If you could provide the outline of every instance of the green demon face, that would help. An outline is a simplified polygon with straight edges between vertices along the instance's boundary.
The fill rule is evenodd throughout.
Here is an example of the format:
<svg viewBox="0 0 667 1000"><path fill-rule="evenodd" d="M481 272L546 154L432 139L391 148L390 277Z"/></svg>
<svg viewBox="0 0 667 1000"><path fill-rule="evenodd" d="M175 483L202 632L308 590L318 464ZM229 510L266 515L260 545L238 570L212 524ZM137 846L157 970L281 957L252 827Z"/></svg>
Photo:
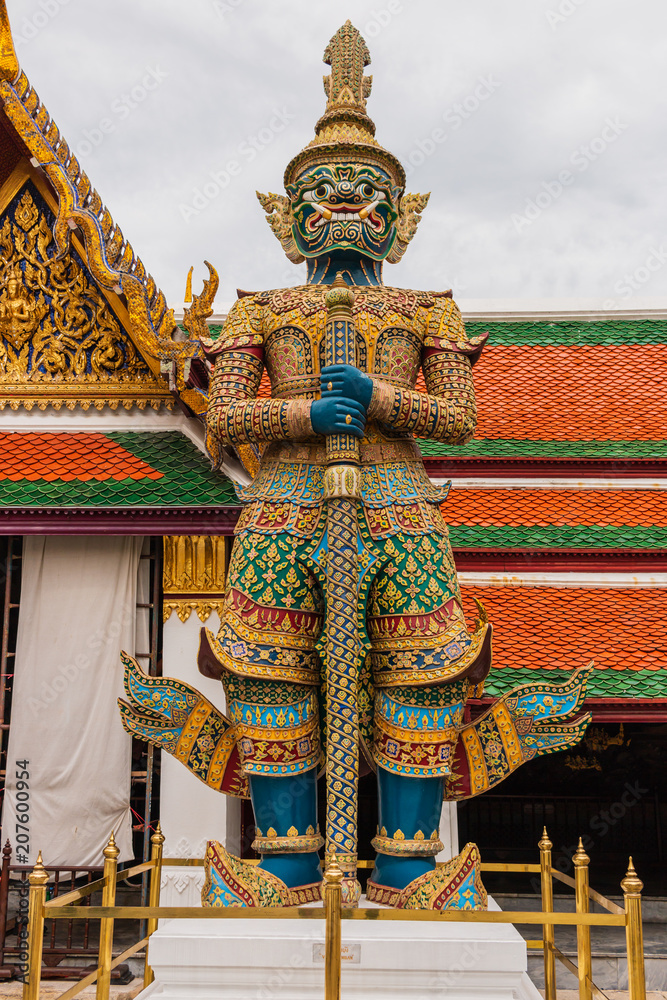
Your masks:
<svg viewBox="0 0 667 1000"><path fill-rule="evenodd" d="M287 189L294 219L293 234L299 250L304 257L312 258L337 250L355 250L375 260L385 260L396 238L397 207L401 192L387 173L378 167L352 163L343 163L336 165L322 165L305 172Z"/></svg>

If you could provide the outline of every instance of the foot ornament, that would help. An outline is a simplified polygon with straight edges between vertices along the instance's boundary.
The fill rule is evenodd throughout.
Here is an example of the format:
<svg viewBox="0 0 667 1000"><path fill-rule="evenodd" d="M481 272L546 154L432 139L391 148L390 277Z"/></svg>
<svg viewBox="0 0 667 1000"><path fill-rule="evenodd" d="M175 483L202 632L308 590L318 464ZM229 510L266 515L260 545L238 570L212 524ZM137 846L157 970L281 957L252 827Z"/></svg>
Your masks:
<svg viewBox="0 0 667 1000"><path fill-rule="evenodd" d="M232 855L219 842L208 842L205 860L205 882L202 892L202 905L206 907L217 906L263 907L297 906L322 899L322 882L289 888L281 879L258 866L247 863Z"/></svg>
<svg viewBox="0 0 667 1000"><path fill-rule="evenodd" d="M402 890L380 885L369 880L367 884L367 900L400 909L465 910L487 910L487 894L481 880L479 851L475 844L469 843L457 857L413 880Z"/></svg>

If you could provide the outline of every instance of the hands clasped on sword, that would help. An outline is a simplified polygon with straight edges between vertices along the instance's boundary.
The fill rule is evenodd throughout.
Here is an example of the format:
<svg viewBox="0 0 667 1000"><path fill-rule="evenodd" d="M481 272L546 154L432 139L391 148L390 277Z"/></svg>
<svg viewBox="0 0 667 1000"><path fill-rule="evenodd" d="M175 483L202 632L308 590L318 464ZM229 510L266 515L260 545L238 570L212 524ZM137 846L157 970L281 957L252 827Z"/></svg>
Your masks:
<svg viewBox="0 0 667 1000"><path fill-rule="evenodd" d="M324 435L340 433L349 433L359 438L363 437L366 420L366 415L373 391L373 383L371 377L349 364L335 364L324 367L321 372L321 398L313 401L311 408L311 423L315 432Z"/></svg>

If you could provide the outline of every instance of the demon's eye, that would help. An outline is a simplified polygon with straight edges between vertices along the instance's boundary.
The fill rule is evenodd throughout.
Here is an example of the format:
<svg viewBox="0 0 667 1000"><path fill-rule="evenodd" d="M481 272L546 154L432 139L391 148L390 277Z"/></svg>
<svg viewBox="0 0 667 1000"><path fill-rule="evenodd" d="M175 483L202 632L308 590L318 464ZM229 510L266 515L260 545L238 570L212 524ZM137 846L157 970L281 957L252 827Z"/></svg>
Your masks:
<svg viewBox="0 0 667 1000"><path fill-rule="evenodd" d="M311 189L304 192L302 196L303 200L308 202L321 201L327 199L331 192L331 185L323 183L317 186L314 190Z"/></svg>
<svg viewBox="0 0 667 1000"><path fill-rule="evenodd" d="M361 190L362 195L370 200L374 195L376 190L369 184L367 183L362 185Z"/></svg>

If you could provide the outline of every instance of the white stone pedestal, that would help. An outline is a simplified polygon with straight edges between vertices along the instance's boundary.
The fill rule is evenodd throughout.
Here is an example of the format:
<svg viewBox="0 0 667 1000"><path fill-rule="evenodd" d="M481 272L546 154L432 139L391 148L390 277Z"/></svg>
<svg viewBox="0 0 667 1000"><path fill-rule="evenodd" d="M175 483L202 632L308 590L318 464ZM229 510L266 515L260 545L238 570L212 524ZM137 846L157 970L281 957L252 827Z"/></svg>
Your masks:
<svg viewBox="0 0 667 1000"><path fill-rule="evenodd" d="M528 977L526 944L512 925L394 921L342 921L343 960L341 1000L368 1000L369 996L391 1000L542 1000L539 993ZM149 952L156 979L136 1000L207 1000L324 1000L324 920L227 919L166 921L152 936Z"/></svg>

